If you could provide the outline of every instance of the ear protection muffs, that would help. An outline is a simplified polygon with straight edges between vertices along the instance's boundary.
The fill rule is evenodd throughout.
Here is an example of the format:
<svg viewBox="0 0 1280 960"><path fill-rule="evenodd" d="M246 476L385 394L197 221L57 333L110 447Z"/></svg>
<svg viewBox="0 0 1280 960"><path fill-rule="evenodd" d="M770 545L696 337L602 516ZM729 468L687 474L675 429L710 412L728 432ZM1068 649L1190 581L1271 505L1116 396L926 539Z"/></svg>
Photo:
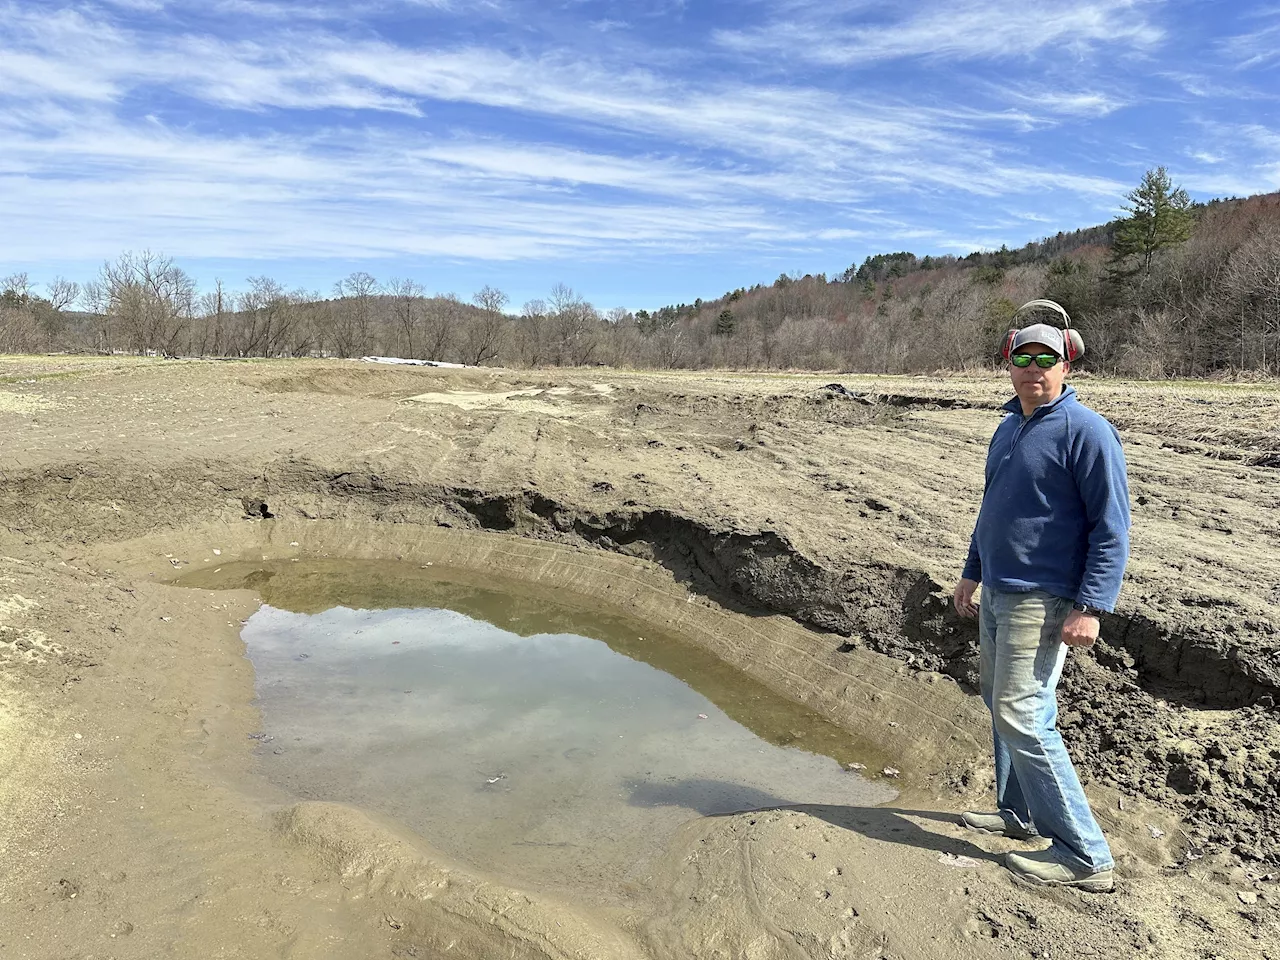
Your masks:
<svg viewBox="0 0 1280 960"><path fill-rule="evenodd" d="M1036 299L1026 303L1016 310L1014 316L1015 321L1025 310L1047 309L1058 313L1063 319L1064 348L1066 352L1065 360L1072 363L1085 354L1085 349L1083 340L1079 332L1071 326L1071 320L1066 310L1056 302L1045 299ZM1013 341L1022 328L1014 327L1008 331L1001 349L1001 355L1006 361L1010 358Z"/></svg>

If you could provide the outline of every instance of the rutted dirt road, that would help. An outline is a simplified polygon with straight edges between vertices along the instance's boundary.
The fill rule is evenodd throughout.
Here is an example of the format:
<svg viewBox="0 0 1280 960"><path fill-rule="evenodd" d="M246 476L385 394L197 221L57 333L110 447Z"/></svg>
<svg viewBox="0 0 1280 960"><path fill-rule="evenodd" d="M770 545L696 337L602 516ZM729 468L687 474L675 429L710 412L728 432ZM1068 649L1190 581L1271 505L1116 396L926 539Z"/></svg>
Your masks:
<svg viewBox="0 0 1280 960"><path fill-rule="evenodd" d="M974 678L974 632L946 608L977 508L985 446L1008 392L1001 380L852 378L768 376L425 370L342 362L217 363L46 358L0 361L0 858L0 953L7 957L172 956L643 956L696 957L1265 956L1280 939L1276 874L1280 764L1280 391L1273 385L1176 386L1078 380L1081 398L1113 420L1125 439L1134 503L1134 554L1119 608L1095 653L1074 653L1063 686L1063 727L1119 855L1123 890L1113 898L1039 893L1014 886L990 858L1001 846L960 833L944 816L987 789L982 711L963 687ZM439 560L536 580L666 621L721 657L902 757L909 786L895 809L802 808L692 821L659 880L632 903L590 912L536 892L515 893L474 865L445 865L411 838L345 809L294 805L255 779L247 735L257 729L250 666L239 656L238 621L254 608L251 593L176 592L158 581L214 558L321 554Z"/></svg>

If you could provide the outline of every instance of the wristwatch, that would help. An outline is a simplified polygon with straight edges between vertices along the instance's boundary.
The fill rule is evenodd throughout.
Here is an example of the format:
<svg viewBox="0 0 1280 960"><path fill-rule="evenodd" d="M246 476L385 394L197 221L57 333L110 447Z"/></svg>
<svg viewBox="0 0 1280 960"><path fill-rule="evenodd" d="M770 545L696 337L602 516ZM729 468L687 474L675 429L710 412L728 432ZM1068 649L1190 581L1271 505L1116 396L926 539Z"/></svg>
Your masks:
<svg viewBox="0 0 1280 960"><path fill-rule="evenodd" d="M1100 616L1100 611L1096 608L1092 607L1087 604L1079 602L1075 602L1072 609L1087 616L1091 616L1096 618Z"/></svg>

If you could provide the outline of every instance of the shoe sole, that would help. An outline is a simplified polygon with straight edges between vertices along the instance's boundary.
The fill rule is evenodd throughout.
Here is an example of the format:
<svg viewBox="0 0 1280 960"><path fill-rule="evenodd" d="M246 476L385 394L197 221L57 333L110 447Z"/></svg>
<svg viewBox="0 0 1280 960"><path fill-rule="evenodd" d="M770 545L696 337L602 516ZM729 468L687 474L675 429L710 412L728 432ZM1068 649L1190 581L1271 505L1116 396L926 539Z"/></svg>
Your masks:
<svg viewBox="0 0 1280 960"><path fill-rule="evenodd" d="M989 835L999 836L1014 840L1030 842L1042 839L1039 835L1023 835L1011 833L1006 830L995 830L969 824L968 822L961 820L960 822L963 827L972 831Z"/></svg>
<svg viewBox="0 0 1280 960"><path fill-rule="evenodd" d="M1045 887L1069 887L1092 893L1112 893L1115 889L1115 883L1114 878L1103 880L1088 878L1071 881L1048 880L1009 869L1015 879L1034 886Z"/></svg>

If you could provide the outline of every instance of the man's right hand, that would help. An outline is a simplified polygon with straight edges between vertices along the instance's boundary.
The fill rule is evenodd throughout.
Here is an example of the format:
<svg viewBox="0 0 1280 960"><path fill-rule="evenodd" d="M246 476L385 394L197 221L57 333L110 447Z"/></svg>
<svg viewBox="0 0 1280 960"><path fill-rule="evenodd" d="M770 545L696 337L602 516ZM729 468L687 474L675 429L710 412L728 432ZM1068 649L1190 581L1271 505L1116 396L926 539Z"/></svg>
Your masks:
<svg viewBox="0 0 1280 960"><path fill-rule="evenodd" d="M973 596L978 585L978 581L962 578L955 588L953 595L953 604L956 610L962 617L973 618L977 617L979 612L978 605L974 603Z"/></svg>

